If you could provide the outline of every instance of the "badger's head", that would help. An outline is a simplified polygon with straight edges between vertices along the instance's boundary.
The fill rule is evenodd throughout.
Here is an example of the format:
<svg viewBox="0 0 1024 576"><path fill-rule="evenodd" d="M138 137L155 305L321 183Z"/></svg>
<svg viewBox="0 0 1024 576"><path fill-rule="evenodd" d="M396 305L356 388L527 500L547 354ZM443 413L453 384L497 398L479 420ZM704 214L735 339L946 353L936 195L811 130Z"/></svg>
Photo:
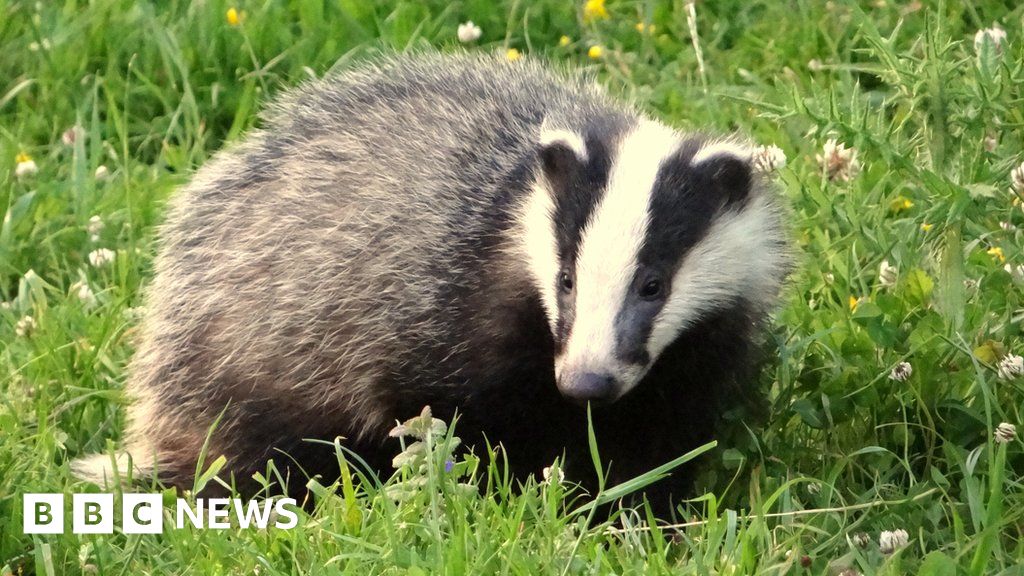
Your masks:
<svg viewBox="0 0 1024 576"><path fill-rule="evenodd" d="M678 337L706 317L741 305L761 311L776 297L785 269L783 233L772 195L751 167L751 150L736 143L683 135L654 121L642 120L627 128L615 131L594 129L587 133L543 127L537 147L538 161L537 179L522 211L522 239L531 274L540 294L555 342L555 374L560 393L574 401L614 402L638 385L659 356Z"/></svg>

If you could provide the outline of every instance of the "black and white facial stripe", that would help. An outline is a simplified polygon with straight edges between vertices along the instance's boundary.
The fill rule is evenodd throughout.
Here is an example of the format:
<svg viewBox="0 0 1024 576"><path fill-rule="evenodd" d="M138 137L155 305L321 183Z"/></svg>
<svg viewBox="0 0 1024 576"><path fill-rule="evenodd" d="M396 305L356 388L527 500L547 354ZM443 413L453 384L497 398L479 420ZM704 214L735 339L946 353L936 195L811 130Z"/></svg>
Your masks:
<svg viewBox="0 0 1024 576"><path fill-rule="evenodd" d="M555 374L563 394L579 400L615 400L637 385L661 352L695 321L713 311L728 307L740 298L753 302L772 299L784 262L776 219L769 196L758 189L751 170L749 149L736 144L685 137L656 122L641 119L636 125L585 136L568 131L544 130L539 143L541 174L522 212L523 240L534 282L540 292L556 342Z"/></svg>

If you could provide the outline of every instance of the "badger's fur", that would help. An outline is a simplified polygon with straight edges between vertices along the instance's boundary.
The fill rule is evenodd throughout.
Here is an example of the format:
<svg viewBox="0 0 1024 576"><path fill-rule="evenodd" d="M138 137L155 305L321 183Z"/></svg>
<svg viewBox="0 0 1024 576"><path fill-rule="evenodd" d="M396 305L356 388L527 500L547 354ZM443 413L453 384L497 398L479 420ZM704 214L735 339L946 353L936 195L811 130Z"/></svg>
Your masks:
<svg viewBox="0 0 1024 576"><path fill-rule="evenodd" d="M305 485L298 472L336 474L334 450L303 439L337 437L383 472L397 449L387 441L387 429L428 405L444 420L460 413L457 433L471 444L502 443L514 474L535 473L564 453L570 477L590 479L585 401L592 401L596 437L613 482L637 475L707 441L721 411L745 391L758 324L776 296L785 268L783 232L774 196L751 167L750 150L737 142L683 134L609 99L595 84L576 76L564 77L529 61L507 62L491 57L422 55L379 59L295 90L274 104L263 128L209 162L172 202L127 389L132 401L126 450L143 471L156 467L164 482L189 488L207 431L221 417L209 441L209 458L223 454L242 489L270 458L292 471L293 487ZM110 458L100 455L79 462L79 472L102 478Z"/></svg>

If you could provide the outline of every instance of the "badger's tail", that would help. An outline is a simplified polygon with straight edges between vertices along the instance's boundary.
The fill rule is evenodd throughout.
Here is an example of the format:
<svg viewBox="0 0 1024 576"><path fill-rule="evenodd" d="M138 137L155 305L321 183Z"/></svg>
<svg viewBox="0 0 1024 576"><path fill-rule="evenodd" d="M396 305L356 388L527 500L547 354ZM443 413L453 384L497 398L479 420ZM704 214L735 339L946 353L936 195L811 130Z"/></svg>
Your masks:
<svg viewBox="0 0 1024 576"><path fill-rule="evenodd" d="M128 452L118 452L114 454L94 454L82 457L71 462L71 474L78 479L94 483L104 487L110 487L131 481L135 482L151 478L154 470L153 466L143 461L134 460Z"/></svg>

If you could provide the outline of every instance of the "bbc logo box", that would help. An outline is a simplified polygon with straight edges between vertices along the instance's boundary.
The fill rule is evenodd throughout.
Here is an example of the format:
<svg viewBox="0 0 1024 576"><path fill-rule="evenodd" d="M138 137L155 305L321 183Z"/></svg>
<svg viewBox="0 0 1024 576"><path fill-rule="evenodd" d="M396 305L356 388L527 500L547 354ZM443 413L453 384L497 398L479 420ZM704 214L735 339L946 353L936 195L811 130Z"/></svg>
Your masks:
<svg viewBox="0 0 1024 576"><path fill-rule="evenodd" d="M116 513L114 495L107 493L86 494L72 494L71 501L71 531L78 534L112 534L114 530L114 520ZM65 532L65 495L58 493L38 493L23 495L23 533L28 534L60 534ZM125 534L155 534L163 531L162 494L137 494L125 493L121 499L121 528Z"/></svg>
<svg viewBox="0 0 1024 576"><path fill-rule="evenodd" d="M298 524L297 503L294 498L275 498L258 501L233 498L216 498L189 500L177 498L173 506L167 509L170 526L181 529L188 525L201 529L257 528L264 529L270 526L281 529L292 529ZM78 534L112 534L115 529L115 519L120 518L120 530L126 534L158 534L163 532L165 520L163 494L121 493L119 502L115 503L114 494L106 493L70 494L71 532ZM23 494L23 533L28 534L62 534L68 526L65 520L68 496L58 493Z"/></svg>

